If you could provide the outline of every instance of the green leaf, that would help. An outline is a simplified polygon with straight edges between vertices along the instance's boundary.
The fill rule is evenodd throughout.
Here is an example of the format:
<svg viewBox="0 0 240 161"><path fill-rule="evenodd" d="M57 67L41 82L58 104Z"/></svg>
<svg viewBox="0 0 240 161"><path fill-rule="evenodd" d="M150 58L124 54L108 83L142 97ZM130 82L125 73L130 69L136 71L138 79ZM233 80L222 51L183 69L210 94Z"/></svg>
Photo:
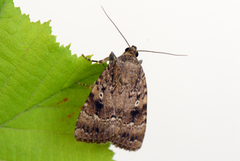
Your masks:
<svg viewBox="0 0 240 161"><path fill-rule="evenodd" d="M110 144L90 144L82 142L76 142L74 135L75 124L80 111L91 89L80 85L74 82L76 81L87 84L93 84L104 69L104 66L100 64L94 64L82 57L78 57L70 53L69 46L65 47L59 45L56 41L56 37L51 35L51 29L48 22L41 24L40 22L32 23L27 15L22 15L19 8L15 8L12 0L0 0L0 160L35 160L69 160L73 161L76 160L103 161L112 160L113 152L108 149Z"/></svg>

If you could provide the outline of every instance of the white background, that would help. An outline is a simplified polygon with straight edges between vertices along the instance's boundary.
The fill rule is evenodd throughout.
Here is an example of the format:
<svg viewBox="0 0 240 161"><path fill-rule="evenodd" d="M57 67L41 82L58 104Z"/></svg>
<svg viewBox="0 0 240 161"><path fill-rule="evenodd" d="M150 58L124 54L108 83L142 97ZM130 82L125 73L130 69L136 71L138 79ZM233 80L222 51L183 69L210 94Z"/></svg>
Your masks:
<svg viewBox="0 0 240 161"><path fill-rule="evenodd" d="M179 54L187 54L189 57L178 57L149 53L140 53L139 59L143 59L143 68L146 74L148 89L148 117L146 135L141 149L135 152L130 152L113 147L110 148L116 153L114 159L120 161L144 161L148 160L179 161L240 161L240 155L240 0L203 0L199 1L191 0L170 0L166 1L160 0L100 0L96 1L70 0L14 0L16 6L20 6L23 13L29 14L32 21L39 21L43 22L51 20L53 35L57 35L57 41L65 46L71 43L72 54L83 54L87 55L94 54L93 59L101 59L107 57L112 50L119 57L127 46L123 39L104 14L100 6L101 4L125 36L131 45L135 45L140 49L145 49L169 52Z"/></svg>

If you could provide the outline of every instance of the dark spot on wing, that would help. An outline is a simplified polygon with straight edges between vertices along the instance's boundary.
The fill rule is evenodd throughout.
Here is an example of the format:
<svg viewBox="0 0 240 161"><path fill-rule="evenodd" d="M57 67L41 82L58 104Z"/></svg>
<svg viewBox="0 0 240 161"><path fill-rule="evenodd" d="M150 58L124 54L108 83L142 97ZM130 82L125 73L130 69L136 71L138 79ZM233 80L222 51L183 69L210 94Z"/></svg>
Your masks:
<svg viewBox="0 0 240 161"><path fill-rule="evenodd" d="M96 133L99 133L99 128L97 127L96 129Z"/></svg>
<svg viewBox="0 0 240 161"><path fill-rule="evenodd" d="M134 137L132 136L130 140L130 141L134 141Z"/></svg>
<svg viewBox="0 0 240 161"><path fill-rule="evenodd" d="M103 106L100 102L96 101L95 103L96 107L96 113L98 116L98 113L102 110Z"/></svg>
<svg viewBox="0 0 240 161"><path fill-rule="evenodd" d="M131 111L132 118L133 122L137 114L139 114L139 111L137 110L133 110L135 111Z"/></svg>

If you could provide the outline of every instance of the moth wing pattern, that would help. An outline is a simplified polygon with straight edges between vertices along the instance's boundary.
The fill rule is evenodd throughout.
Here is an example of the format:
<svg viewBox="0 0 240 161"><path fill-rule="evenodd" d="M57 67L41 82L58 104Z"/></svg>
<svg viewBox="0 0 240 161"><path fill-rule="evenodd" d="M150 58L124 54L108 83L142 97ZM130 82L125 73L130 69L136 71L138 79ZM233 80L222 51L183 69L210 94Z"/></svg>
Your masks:
<svg viewBox="0 0 240 161"><path fill-rule="evenodd" d="M90 143L103 143L110 142L116 146L131 151L137 150L141 147L145 132L147 115L147 89L145 75L142 68L141 63L137 58L128 54L124 54L109 63L109 64L95 83L91 92L88 97L78 118L74 134L77 141L82 141Z"/></svg>

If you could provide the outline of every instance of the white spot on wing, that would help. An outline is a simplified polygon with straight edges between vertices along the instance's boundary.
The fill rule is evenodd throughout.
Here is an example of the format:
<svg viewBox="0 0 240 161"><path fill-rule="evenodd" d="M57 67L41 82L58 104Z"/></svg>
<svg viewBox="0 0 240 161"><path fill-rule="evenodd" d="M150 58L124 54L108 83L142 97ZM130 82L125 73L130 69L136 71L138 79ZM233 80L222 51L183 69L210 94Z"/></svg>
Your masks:
<svg viewBox="0 0 240 161"><path fill-rule="evenodd" d="M140 102L138 99L135 103L135 107L139 106Z"/></svg>

